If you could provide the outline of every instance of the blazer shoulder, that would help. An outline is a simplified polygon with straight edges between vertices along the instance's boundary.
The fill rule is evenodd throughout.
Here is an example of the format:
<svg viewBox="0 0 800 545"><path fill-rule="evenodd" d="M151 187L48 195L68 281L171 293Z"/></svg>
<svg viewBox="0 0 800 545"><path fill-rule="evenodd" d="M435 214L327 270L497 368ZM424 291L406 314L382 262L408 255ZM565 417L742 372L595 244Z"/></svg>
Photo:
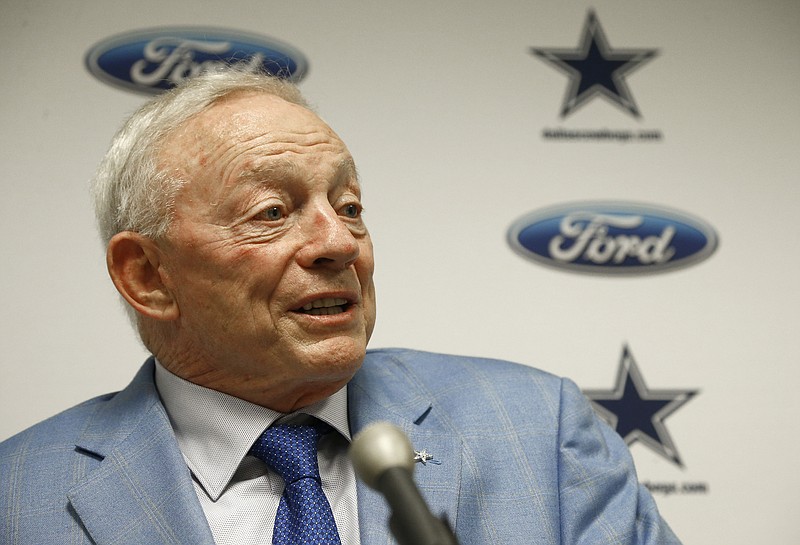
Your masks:
<svg viewBox="0 0 800 545"><path fill-rule="evenodd" d="M374 391L388 391L387 395L395 397L401 396L424 398L443 409L480 420L483 416L490 417L492 410L509 410L516 414L539 414L551 422L551 418L558 413L565 387L570 382L538 368L507 361L480 357L449 355L415 350L390 348L369 351L359 378L359 386Z"/></svg>
<svg viewBox="0 0 800 545"><path fill-rule="evenodd" d="M36 512L36 520L49 520L56 512L52 506L64 504L66 491L100 463L98 457L83 455L78 448L80 439L90 427L95 415L115 394L110 394L94 398L64 411L28 428L0 443L0 490L4 491L0 496L0 511L16 514L0 520L0 534L7 530L3 525L14 524Z"/></svg>
<svg viewBox="0 0 800 545"><path fill-rule="evenodd" d="M65 410L28 428L0 443L0 465L5 464L8 457L13 457L15 453L23 452L26 457L39 453L54 453L63 449L72 450L84 439L109 439L116 433L124 433L135 424L136 409L150 405L157 396L152 378L153 371L152 362L148 361L142 367L133 380L126 388L120 391L97 396Z"/></svg>
<svg viewBox="0 0 800 545"><path fill-rule="evenodd" d="M479 375L487 376L495 380L512 380L519 379L527 381L533 380L554 388L560 388L562 378L533 366L504 360L482 357L446 354L402 348L383 348L368 350L363 369L368 373L389 366L401 369L418 377L425 383L445 383L451 385L461 380L472 381Z"/></svg>
<svg viewBox="0 0 800 545"><path fill-rule="evenodd" d="M0 467L8 457L21 449L25 449L27 457L39 451L52 451L62 445L68 445L68 448L74 448L76 442L98 409L118 394L116 392L95 397L65 410L25 429L0 443Z"/></svg>

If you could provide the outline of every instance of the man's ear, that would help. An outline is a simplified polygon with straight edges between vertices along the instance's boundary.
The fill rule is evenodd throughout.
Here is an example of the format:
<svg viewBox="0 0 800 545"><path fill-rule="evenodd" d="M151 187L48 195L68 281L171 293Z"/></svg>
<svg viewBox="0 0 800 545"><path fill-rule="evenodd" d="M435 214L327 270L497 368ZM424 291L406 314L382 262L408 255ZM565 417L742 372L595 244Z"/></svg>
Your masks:
<svg viewBox="0 0 800 545"><path fill-rule="evenodd" d="M110 241L107 248L107 267L112 280L118 291L133 308L142 315L158 320L166 321L178 319L179 313L178 306L173 294L164 283L162 275L161 251L157 244L150 238L131 231L123 231L115 235Z"/></svg>

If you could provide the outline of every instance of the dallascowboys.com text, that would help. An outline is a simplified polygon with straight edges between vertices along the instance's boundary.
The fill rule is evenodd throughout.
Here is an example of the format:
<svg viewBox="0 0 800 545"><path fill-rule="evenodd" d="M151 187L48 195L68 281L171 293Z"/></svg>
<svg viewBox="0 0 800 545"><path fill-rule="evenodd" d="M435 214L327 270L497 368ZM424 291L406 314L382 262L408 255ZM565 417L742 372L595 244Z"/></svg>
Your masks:
<svg viewBox="0 0 800 545"><path fill-rule="evenodd" d="M619 130L605 129L577 129L555 128L546 128L542 130L542 135L545 140L560 141L598 141L629 142L637 141L642 142L659 142L663 140L663 133L659 130L633 130L623 129Z"/></svg>
<svg viewBox="0 0 800 545"><path fill-rule="evenodd" d="M646 481L642 483L653 495L661 495L665 496L676 495L700 495L709 493L709 487L708 483L702 482L654 482Z"/></svg>

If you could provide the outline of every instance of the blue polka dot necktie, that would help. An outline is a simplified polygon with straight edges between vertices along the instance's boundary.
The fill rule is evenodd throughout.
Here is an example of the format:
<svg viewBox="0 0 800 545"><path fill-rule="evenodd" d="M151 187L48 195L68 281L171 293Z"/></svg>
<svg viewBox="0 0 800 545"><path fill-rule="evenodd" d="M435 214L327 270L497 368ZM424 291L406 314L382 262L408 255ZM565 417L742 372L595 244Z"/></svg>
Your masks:
<svg viewBox="0 0 800 545"><path fill-rule="evenodd" d="M298 545L303 544L326 545L340 545L340 540L330 505L322 490L317 457L317 443L321 433L315 426L299 426L278 424L266 429L250 449L250 454L260 459L283 478L285 486L277 511L273 535L273 545Z"/></svg>

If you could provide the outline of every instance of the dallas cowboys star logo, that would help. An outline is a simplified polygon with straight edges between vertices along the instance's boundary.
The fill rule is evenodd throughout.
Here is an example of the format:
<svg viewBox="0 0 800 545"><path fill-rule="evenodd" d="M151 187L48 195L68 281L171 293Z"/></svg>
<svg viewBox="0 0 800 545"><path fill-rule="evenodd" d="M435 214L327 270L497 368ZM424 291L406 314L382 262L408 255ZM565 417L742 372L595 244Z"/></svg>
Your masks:
<svg viewBox="0 0 800 545"><path fill-rule="evenodd" d="M584 394L590 399L597 413L613 427L629 446L639 440L657 453L679 466L683 465L674 443L663 421L697 394L698 390L649 390L645 384L641 373L629 349L625 345L622 355L615 388L611 391L585 390Z"/></svg>
<svg viewBox="0 0 800 545"><path fill-rule="evenodd" d="M429 462L435 465L441 465L442 462L435 460L432 454L428 453L426 449L419 450L421 451L414 450L415 455L413 460L415 463L419 462L426 466Z"/></svg>
<svg viewBox="0 0 800 545"><path fill-rule="evenodd" d="M624 77L657 55L657 49L612 49L594 12L590 10L585 23L580 44L577 49L558 49L530 48L531 53L550 63L567 74L570 80L560 115L563 119L579 107L595 97L601 96L635 117L641 117Z"/></svg>

